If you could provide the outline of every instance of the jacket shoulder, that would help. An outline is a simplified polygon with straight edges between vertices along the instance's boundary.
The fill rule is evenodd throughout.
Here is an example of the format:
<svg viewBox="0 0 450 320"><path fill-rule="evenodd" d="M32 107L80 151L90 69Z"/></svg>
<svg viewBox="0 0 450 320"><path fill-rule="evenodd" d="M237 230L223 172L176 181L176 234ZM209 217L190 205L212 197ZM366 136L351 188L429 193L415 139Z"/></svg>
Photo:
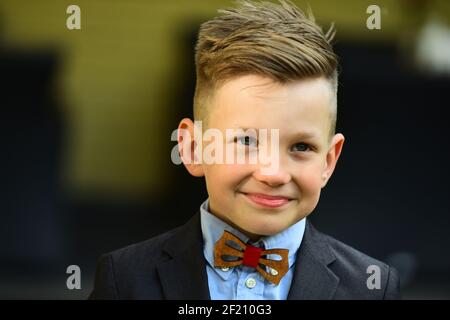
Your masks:
<svg viewBox="0 0 450 320"><path fill-rule="evenodd" d="M106 254L111 256L116 265L126 264L129 273L131 267L133 271L138 271L142 268L165 259L166 256L163 250L164 244L181 228L178 227L156 236L140 242L118 249Z"/></svg>
<svg viewBox="0 0 450 320"><path fill-rule="evenodd" d="M156 270L159 263L169 258L163 251L164 244L182 227L178 227L164 233L141 242L124 247L102 255L97 262L94 287L89 299L162 299L162 292Z"/></svg>
<svg viewBox="0 0 450 320"><path fill-rule="evenodd" d="M328 235L321 233L322 238L328 245L336 259L331 263L329 267L339 278L340 283L338 291L336 295L336 299L351 299L355 297L358 299L400 299L400 293L399 287L400 285L398 273L394 268L381 261L369 256L346 244Z"/></svg>

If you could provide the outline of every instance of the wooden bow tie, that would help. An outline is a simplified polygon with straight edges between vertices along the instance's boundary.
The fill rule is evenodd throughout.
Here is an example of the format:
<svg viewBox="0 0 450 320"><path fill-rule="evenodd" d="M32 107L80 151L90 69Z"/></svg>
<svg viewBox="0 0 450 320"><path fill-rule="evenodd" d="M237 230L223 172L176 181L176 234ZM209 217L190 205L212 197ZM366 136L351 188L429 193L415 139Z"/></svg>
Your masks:
<svg viewBox="0 0 450 320"><path fill-rule="evenodd" d="M254 268L267 280L277 285L278 285L281 279L287 272L289 267L288 262L288 254L289 250L285 249L271 249L267 250L249 245L247 245L237 237L228 231L224 231L222 237L215 243L214 252L214 265L221 268L234 267L242 264ZM263 256L271 255L272 254L279 255L282 260L274 260L263 258ZM273 271L269 273L260 266L270 267ZM224 257L232 258L232 261L224 260Z"/></svg>

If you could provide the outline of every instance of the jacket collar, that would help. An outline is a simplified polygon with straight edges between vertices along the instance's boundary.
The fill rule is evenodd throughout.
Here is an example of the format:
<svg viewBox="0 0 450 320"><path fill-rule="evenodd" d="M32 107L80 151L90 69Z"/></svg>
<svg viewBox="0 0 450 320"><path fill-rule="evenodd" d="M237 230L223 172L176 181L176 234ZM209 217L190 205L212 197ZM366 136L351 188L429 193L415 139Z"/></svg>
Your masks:
<svg viewBox="0 0 450 320"><path fill-rule="evenodd" d="M163 250L171 257L169 260L159 263L157 267L161 282L165 299L174 300L208 300L210 299L205 260L203 256L203 244L202 235L200 227L200 215L198 211L186 224L176 230L173 235L166 243Z"/></svg>
<svg viewBox="0 0 450 320"><path fill-rule="evenodd" d="M306 225L305 234L297 256L295 269L290 291L288 295L288 300L303 300L307 299L316 300L321 300L332 299L339 283L339 278L327 267L336 260L336 258L329 245L326 237L315 229L309 221L306 221Z"/></svg>

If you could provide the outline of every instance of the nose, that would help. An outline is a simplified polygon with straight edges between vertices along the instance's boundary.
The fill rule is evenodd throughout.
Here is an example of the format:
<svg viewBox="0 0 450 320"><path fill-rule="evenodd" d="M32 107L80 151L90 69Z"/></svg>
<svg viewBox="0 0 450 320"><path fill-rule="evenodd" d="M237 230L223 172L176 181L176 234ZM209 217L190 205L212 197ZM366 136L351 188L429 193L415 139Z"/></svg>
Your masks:
<svg viewBox="0 0 450 320"><path fill-rule="evenodd" d="M253 177L257 180L271 187L274 187L286 184L290 182L292 178L290 173L287 170L283 169L281 165L277 168L278 169L269 173L262 171L261 167L257 168L253 173Z"/></svg>

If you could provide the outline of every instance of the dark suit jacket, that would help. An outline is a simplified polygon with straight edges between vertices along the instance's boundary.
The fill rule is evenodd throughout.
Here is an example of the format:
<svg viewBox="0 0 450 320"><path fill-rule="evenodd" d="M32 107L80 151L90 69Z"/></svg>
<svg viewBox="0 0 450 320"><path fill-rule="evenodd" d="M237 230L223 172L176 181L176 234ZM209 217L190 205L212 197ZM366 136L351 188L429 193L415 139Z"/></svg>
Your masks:
<svg viewBox="0 0 450 320"><path fill-rule="evenodd" d="M89 298L94 299L194 299L205 300L210 299L205 259L203 255L203 242L200 224L200 215L198 211L185 225L143 242L101 256L97 265L95 286ZM294 275L287 299L400 299L398 274L394 269L316 230L311 223L307 222L303 240L297 254ZM381 272L381 288L369 290L366 283L370 274L366 273L368 265L378 265Z"/></svg>

